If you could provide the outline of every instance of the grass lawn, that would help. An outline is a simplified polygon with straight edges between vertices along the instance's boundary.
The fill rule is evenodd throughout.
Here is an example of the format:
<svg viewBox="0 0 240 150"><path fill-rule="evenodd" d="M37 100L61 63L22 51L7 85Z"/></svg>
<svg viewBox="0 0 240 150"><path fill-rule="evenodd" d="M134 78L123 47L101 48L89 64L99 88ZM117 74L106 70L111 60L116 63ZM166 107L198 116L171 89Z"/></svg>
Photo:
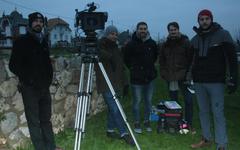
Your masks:
<svg viewBox="0 0 240 150"><path fill-rule="evenodd" d="M164 133L158 134L156 131L156 122L153 122L153 132L151 133L144 132L140 135L136 135L136 138L142 150L191 150L190 145L191 144L200 140L201 134L197 106L196 100L194 100L194 126L198 132L195 136L190 134L186 135ZM131 147L121 140L114 140L107 138L105 133L106 119L106 111L101 113L100 113L87 120L86 125L86 131L85 138L82 140L81 147L82 150L132 150L137 148ZM225 114L226 114L229 143L228 150L240 150L240 129L237 127L240 127L240 92L239 90L233 95L226 95L225 100ZM66 150L73 150L74 146L75 133L73 129L67 129L61 133L56 136L56 140L57 144ZM163 81L158 78L156 81L156 88L153 100L153 104L157 104L160 99L167 99L166 85ZM131 100L131 96L121 100L125 113L127 114L129 123L132 125ZM24 148L20 148L17 150L34 150L30 144ZM212 147L203 149L202 150L215 150L215 143ZM182 103L182 96L181 101Z"/></svg>

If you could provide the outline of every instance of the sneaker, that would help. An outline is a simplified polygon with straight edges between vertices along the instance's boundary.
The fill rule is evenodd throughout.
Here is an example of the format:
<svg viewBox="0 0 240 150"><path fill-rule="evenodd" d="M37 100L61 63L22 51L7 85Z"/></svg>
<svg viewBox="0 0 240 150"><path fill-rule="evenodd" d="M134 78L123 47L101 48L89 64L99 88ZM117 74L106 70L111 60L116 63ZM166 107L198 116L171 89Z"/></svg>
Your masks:
<svg viewBox="0 0 240 150"><path fill-rule="evenodd" d="M121 137L126 143L132 146L135 146L134 140L132 138L129 134L125 134L125 135Z"/></svg>
<svg viewBox="0 0 240 150"><path fill-rule="evenodd" d="M134 132L137 132L135 133L141 134L142 132L141 126L139 122L135 122L134 125Z"/></svg>
<svg viewBox="0 0 240 150"><path fill-rule="evenodd" d="M144 121L144 127L145 127L147 132L151 132L152 130L151 126L150 125L150 121L148 120L146 121Z"/></svg>
<svg viewBox="0 0 240 150"><path fill-rule="evenodd" d="M195 129L196 128L189 127L189 130L192 135L195 135L197 133Z"/></svg>
<svg viewBox="0 0 240 150"><path fill-rule="evenodd" d="M106 134L107 137L115 139L119 139L120 136L115 132L111 132L107 131Z"/></svg>
<svg viewBox="0 0 240 150"><path fill-rule="evenodd" d="M204 138L202 138L200 142L195 144L193 144L192 143L191 148L197 149L195 148L209 147L211 146L212 142Z"/></svg>
<svg viewBox="0 0 240 150"><path fill-rule="evenodd" d="M193 135L197 133L197 132L192 126L188 125L188 129L191 134Z"/></svg>
<svg viewBox="0 0 240 150"><path fill-rule="evenodd" d="M56 147L55 150L64 150L62 148L58 147Z"/></svg>

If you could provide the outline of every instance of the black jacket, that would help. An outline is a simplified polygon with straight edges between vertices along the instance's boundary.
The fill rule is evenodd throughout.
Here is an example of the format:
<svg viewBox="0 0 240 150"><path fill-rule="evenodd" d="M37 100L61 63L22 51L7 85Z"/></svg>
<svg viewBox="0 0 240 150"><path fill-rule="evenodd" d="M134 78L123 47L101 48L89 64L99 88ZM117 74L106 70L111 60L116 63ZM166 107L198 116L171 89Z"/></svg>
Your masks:
<svg viewBox="0 0 240 150"><path fill-rule="evenodd" d="M51 62L49 55L49 51L47 39L43 39L41 43L37 37L31 33L28 32L27 34L22 36L18 38L14 41L13 46L12 52L9 65L10 70L16 75L17 75L21 83L25 85L32 86L35 88L48 88L50 85L52 81L53 74L53 70Z"/></svg>
<svg viewBox="0 0 240 150"><path fill-rule="evenodd" d="M214 22L212 26L211 27L209 32L205 33L200 29L202 28L194 28L197 34L198 35L194 36L191 42L195 50L194 64L193 67L192 71L193 75L193 80L196 82L202 82L209 83L218 82L223 83L225 82L226 70L227 66L229 69L229 73L232 78L233 78L235 83L237 83L238 72L237 59L236 51L231 36L228 31L224 30L219 24L215 23Z"/></svg>
<svg viewBox="0 0 240 150"><path fill-rule="evenodd" d="M135 32L132 37L132 40L128 43L124 49L124 60L127 67L129 68L130 72L130 82L133 84L147 84L156 78L157 74L154 63L156 62L157 56L157 46L155 42L150 37L145 41L143 41L136 36Z"/></svg>

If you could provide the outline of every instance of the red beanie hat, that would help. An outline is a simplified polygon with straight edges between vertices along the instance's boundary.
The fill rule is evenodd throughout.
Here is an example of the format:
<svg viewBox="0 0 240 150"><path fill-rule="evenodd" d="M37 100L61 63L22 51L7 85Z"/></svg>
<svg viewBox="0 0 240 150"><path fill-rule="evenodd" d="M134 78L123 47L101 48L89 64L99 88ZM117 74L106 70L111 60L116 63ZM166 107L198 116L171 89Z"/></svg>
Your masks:
<svg viewBox="0 0 240 150"><path fill-rule="evenodd" d="M198 20L200 17L201 16L208 16L212 19L210 20L213 20L213 16L211 11L206 9L202 10L201 10L198 15Z"/></svg>

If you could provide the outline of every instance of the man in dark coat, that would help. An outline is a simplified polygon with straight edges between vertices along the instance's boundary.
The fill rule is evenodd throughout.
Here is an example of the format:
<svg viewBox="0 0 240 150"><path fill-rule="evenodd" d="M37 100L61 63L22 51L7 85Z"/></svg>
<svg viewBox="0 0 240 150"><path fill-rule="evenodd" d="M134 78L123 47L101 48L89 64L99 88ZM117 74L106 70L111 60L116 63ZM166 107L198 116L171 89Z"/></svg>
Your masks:
<svg viewBox="0 0 240 150"><path fill-rule="evenodd" d="M191 42L195 50L194 60L194 64L192 70L193 79L195 83L195 87L197 99L199 107L199 114L202 131L202 140L198 143L190 145L193 148L198 148L210 145L212 136L210 130L210 109L213 113L214 126L215 134L215 141L217 145L217 150L226 150L228 141L227 137L226 128L226 123L224 115L224 87L226 72L228 72L229 77L227 81L228 92L233 93L236 91L237 87L238 70L237 61L237 57L235 47L232 40L231 36L228 31L224 30L221 26L213 21L213 16L210 10L202 10L198 15L199 28L193 27L197 34L193 38Z"/></svg>
<svg viewBox="0 0 240 150"><path fill-rule="evenodd" d="M19 89L22 95L25 112L26 117L32 142L35 150L62 150L56 147L54 139L54 135L52 127L51 118L51 98L49 90L49 87L52 81L53 71L50 58L49 57L48 41L43 35L42 31L44 24L44 18L42 14L38 12L36 12L29 15L29 31L24 35L16 39L13 44L13 47L9 65L10 70L19 78Z"/></svg>
<svg viewBox="0 0 240 150"><path fill-rule="evenodd" d="M160 70L160 74L163 79L167 81L169 89L169 95L171 100L179 101L178 100L178 93L179 89L180 89L183 95L185 103L185 120L186 120L190 130L194 133L195 133L194 129L192 128L193 106L192 93L188 90L188 86L186 81L190 79L186 78L189 73L192 62L193 54L193 50L187 36L181 34L179 30L179 26L177 22L170 22L167 27L169 34L169 35L166 42L164 42L161 48L159 56Z"/></svg>
<svg viewBox="0 0 240 150"><path fill-rule="evenodd" d="M112 85L114 89L118 95L121 95L124 84L126 79L124 77L124 65L121 51L118 47L117 42L118 29L114 26L108 26L105 31L104 36L99 42L99 49L100 61L103 65L105 70ZM131 145L135 145L133 140L129 134L128 133L126 129L125 123L121 115L114 98L117 95L112 95L112 94L105 80L99 67L98 66L95 68L96 72L96 79L97 89L98 93L101 93L108 107L107 126L107 131L106 133L108 137L113 138L118 138L119 140L119 136L116 134L115 129L117 128L120 134L120 138L124 140L125 140L126 143Z"/></svg>
<svg viewBox="0 0 240 150"><path fill-rule="evenodd" d="M132 39L126 46L124 50L124 60L126 65L130 71L130 80L133 96L133 104L134 126L135 126L134 131L137 133L142 133L140 121L140 109L139 107L142 95L143 93L145 102L144 121L144 125L147 131L152 131L149 120L152 104L151 104L154 87L154 79L156 78L157 74L154 63L156 62L157 56L157 47L156 42L152 40L148 31L148 25L144 22L139 22L137 25L137 31L133 34Z"/></svg>

